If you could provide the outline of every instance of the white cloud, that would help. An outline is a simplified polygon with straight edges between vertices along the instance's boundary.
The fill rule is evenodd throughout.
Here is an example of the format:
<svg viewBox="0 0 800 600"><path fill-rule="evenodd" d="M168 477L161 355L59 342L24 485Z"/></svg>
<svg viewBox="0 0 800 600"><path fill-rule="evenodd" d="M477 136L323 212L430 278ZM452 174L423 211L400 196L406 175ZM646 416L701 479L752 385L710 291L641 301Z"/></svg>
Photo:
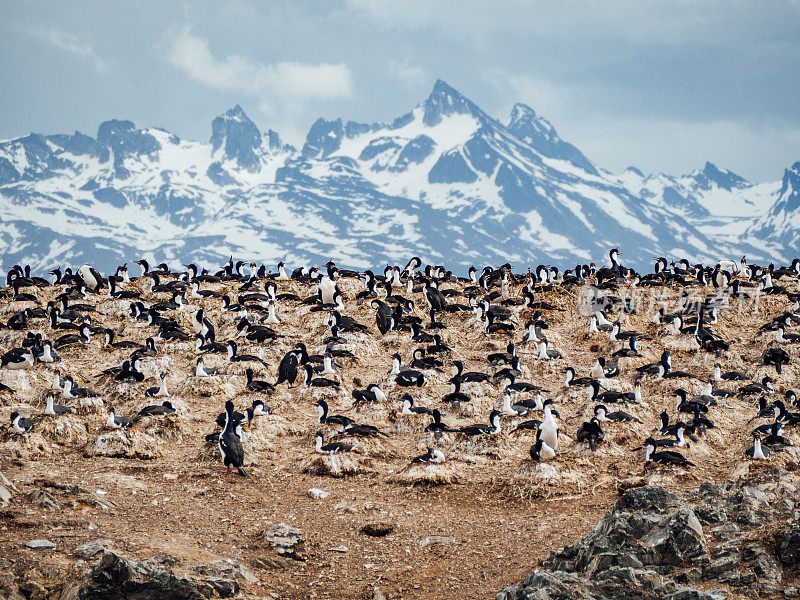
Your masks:
<svg viewBox="0 0 800 600"><path fill-rule="evenodd" d="M183 71L191 78L209 87L262 97L262 103L269 104L263 97L286 100L326 99L351 97L353 93L352 75L347 65L326 63L314 64L291 62L262 63L240 55L231 54L218 58L211 51L207 40L192 34L186 27L171 42L167 56L169 62Z"/></svg>
<svg viewBox="0 0 800 600"><path fill-rule="evenodd" d="M698 42L708 46L727 45L733 40L743 41L754 36L764 42L773 42L777 32L775 27L766 28L764 24L774 23L777 16L797 13L798 0L762 0L758 2L737 1L726 3L723 8L717 0L663 0L659 3L643 2L639 0L584 0L566 3L547 0L497 0L489 7L484 0L442 0L435 2L428 0L346 0L349 9L388 29L434 29L457 40L465 36L479 40L491 35L505 36L522 34L543 39L578 39L625 40L636 43L679 44L689 42ZM780 28L785 39L794 40L794 31L784 26Z"/></svg>
<svg viewBox="0 0 800 600"><path fill-rule="evenodd" d="M506 122L511 105L516 102L522 102L527 104L542 116L552 121L555 126L561 118L571 116L563 112L577 92L575 87L556 83L546 78L532 76L524 74L514 73L500 69L494 69L485 73L483 78L496 89L499 97L504 98L509 105L505 108L507 113L499 117L501 121Z"/></svg>
<svg viewBox="0 0 800 600"><path fill-rule="evenodd" d="M85 36L80 36L64 30L58 27L40 24L28 28L27 33L31 37L89 62L97 72L105 72L110 67L110 62L100 57L96 52L90 39Z"/></svg>
<svg viewBox="0 0 800 600"><path fill-rule="evenodd" d="M570 140L601 166L618 172L631 164L647 172L664 172L672 174L685 174L696 168L702 168L706 161L731 170L753 181L775 181L782 177L784 169L789 167L800 155L800 130L795 126L780 126L776 124L754 126L723 119L704 122L693 122L675 119L630 119L595 115L595 117L569 126L574 136Z"/></svg>
<svg viewBox="0 0 800 600"><path fill-rule="evenodd" d="M398 60L392 60L388 65L388 71L390 75L408 87L418 87L427 83L429 78L426 72L423 68L417 66L411 65L409 59L405 57L402 61Z"/></svg>

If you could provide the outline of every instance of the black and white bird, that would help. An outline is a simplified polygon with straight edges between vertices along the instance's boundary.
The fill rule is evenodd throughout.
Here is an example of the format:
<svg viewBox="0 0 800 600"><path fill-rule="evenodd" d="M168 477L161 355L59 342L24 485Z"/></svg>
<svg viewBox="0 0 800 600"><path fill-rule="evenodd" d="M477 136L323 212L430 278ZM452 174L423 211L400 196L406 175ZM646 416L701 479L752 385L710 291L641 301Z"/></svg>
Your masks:
<svg viewBox="0 0 800 600"><path fill-rule="evenodd" d="M319 400L316 404L318 408L318 423L326 425L334 425L346 427L354 423L349 417L341 415L329 415L329 408L327 402L323 400Z"/></svg>
<svg viewBox="0 0 800 600"><path fill-rule="evenodd" d="M648 438L645 442L645 462L653 462L658 464L682 466L694 466L694 464L688 460L681 454L677 451L671 450L656 451L656 441L652 438Z"/></svg>
<svg viewBox="0 0 800 600"><path fill-rule="evenodd" d="M4 353L0 359L0 366L11 369L23 369L31 367L34 365L34 355L32 349L28 348L14 348Z"/></svg>
<svg viewBox="0 0 800 600"><path fill-rule="evenodd" d="M65 405L57 404L54 403L54 393L47 393L46 406L44 414L48 415L55 416L74 413L73 409Z"/></svg>
<svg viewBox="0 0 800 600"><path fill-rule="evenodd" d="M642 423L639 419L633 415L621 410L617 411L609 412L606 406L602 404L598 404L594 409L594 416L601 422L633 422Z"/></svg>
<svg viewBox="0 0 800 600"><path fill-rule="evenodd" d="M78 269L77 274L87 288L92 291L97 292L103 285L103 279L99 272L93 267L87 264L84 264Z"/></svg>
<svg viewBox="0 0 800 600"><path fill-rule="evenodd" d="M462 427L459 431L463 434L468 436L485 435L498 435L501 431L500 411L493 410L489 417L489 424L479 423Z"/></svg>
<svg viewBox="0 0 800 600"><path fill-rule="evenodd" d="M305 364L303 370L304 378L303 385L318 388L327 388L338 392L341 388L339 383L335 380L323 377L314 377L313 368L311 364Z"/></svg>
<svg viewBox="0 0 800 600"><path fill-rule="evenodd" d="M145 397L169 397L170 395L166 382L166 373L163 372L159 374L159 386L149 387L145 392Z"/></svg>
<svg viewBox="0 0 800 600"><path fill-rule="evenodd" d="M353 448L352 445L342 442L334 442L325 444L324 436L321 431L317 431L315 437L315 452L323 454L331 454L351 452Z"/></svg>
<svg viewBox="0 0 800 600"><path fill-rule="evenodd" d="M274 393L275 389L274 385L266 381L254 379L254 372L252 368L248 367L245 372L246 380L245 389L249 391L270 394Z"/></svg>
<svg viewBox="0 0 800 600"><path fill-rule="evenodd" d="M593 417L590 421L583 423L579 428L576 435L576 440L579 442L588 443L592 452L595 452L599 443L603 441L604 437L604 433L597 417Z"/></svg>
<svg viewBox="0 0 800 600"><path fill-rule="evenodd" d="M431 414L431 410L425 407L420 407L414 406L414 400L410 394L406 393L401 399L402 405L401 414L406 415L412 415Z"/></svg>
<svg viewBox="0 0 800 600"><path fill-rule="evenodd" d="M352 396L354 399L354 406L356 406L367 403L384 402L387 398L378 384L370 384L363 390L356 389L352 391Z"/></svg>
<svg viewBox="0 0 800 600"><path fill-rule="evenodd" d="M434 447L428 447L426 453L412 458L411 463L425 463L440 464L445 462L446 458L444 452Z"/></svg>
<svg viewBox="0 0 800 600"><path fill-rule="evenodd" d="M119 416L115 414L115 410L113 406L109 405L108 410L108 414L105 426L112 429L123 429L129 427L132 423L131 419L127 417L123 416Z"/></svg>
<svg viewBox="0 0 800 600"><path fill-rule="evenodd" d="M153 416L162 416L175 413L176 410L169 400L165 400L159 405L148 405L144 407L139 411L134 419L134 422L144 417Z"/></svg>
<svg viewBox="0 0 800 600"><path fill-rule="evenodd" d="M11 420L11 429L14 433L21 434L29 433L33 428L34 424L33 420L21 416L18 411L13 411L10 416Z"/></svg>
<svg viewBox="0 0 800 600"><path fill-rule="evenodd" d="M753 439L753 445L744 452L746 456L755 460L765 460L769 459L770 451L769 447L762 446L760 436L754 434Z"/></svg>
<svg viewBox="0 0 800 600"><path fill-rule="evenodd" d="M219 369L207 368L205 366L203 356L199 356L196 361L195 376L198 377L213 377L219 375Z"/></svg>
<svg viewBox="0 0 800 600"><path fill-rule="evenodd" d="M547 400L544 404L543 409L544 418L538 428L538 436L550 447L556 452L558 449L558 425L556 421L556 417L559 413L553 408L553 404L551 400Z"/></svg>
<svg viewBox="0 0 800 600"><path fill-rule="evenodd" d="M529 454L532 460L537 461L546 461L554 459L556 456L556 451L540 437L537 436L536 442L530 447Z"/></svg>
<svg viewBox="0 0 800 600"><path fill-rule="evenodd" d="M235 341L230 340L226 343L228 359L231 362L257 362L266 367L269 365L261 358L257 356L249 354L238 354L238 347Z"/></svg>
<svg viewBox="0 0 800 600"><path fill-rule="evenodd" d="M537 356L538 360L557 360L563 358L562 354L558 350L552 349L548 347L548 341L545 336L539 343L539 352Z"/></svg>
<svg viewBox="0 0 800 600"><path fill-rule="evenodd" d="M242 421L234 418L234 405L232 401L228 400L225 406L225 425L218 438L218 445L222 461L228 472L232 466L236 468L240 476L246 477L247 475L243 468L244 458L244 450L239 435L237 435L237 427Z"/></svg>

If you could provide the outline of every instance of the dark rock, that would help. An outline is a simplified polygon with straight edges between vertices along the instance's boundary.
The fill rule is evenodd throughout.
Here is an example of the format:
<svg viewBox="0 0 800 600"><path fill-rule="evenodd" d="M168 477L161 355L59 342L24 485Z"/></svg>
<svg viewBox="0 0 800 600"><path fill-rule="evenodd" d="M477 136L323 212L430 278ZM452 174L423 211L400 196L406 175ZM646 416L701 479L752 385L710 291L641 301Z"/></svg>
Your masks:
<svg viewBox="0 0 800 600"><path fill-rule="evenodd" d="M599 573L595 579L599 582L605 582L612 581L617 583L641 587L645 589L653 589L661 585L662 579L660 575L653 570L639 569L628 567L613 566Z"/></svg>
<svg viewBox="0 0 800 600"><path fill-rule="evenodd" d="M230 559L216 561L206 565L197 566L193 570L197 573L203 576L204 579L210 578L223 579L232 579L240 581L244 581L251 584L259 582L256 576L246 567L238 561Z"/></svg>
<svg viewBox="0 0 800 600"><path fill-rule="evenodd" d="M768 551L762 547L760 547L754 551L755 555L752 567L754 572L759 578L774 582L779 582L782 578L782 569L776 558Z"/></svg>
<svg viewBox="0 0 800 600"><path fill-rule="evenodd" d="M709 483L704 483L700 485L700 486L698 491L699 495L705 498L716 498L720 497L723 493L723 488L715 484Z"/></svg>
<svg viewBox="0 0 800 600"><path fill-rule="evenodd" d="M718 508L706 505L699 505L694 508L697 517L702 524L707 525L715 525L727 521L727 512L722 508Z"/></svg>
<svg viewBox="0 0 800 600"><path fill-rule="evenodd" d="M616 512L651 511L662 511L671 506L675 506L679 504L678 498L673 494L662 488L657 486L641 486L643 487L632 488L626 491L623 495L615 504L612 510Z"/></svg>
<svg viewBox="0 0 800 600"><path fill-rule="evenodd" d="M697 567L693 567L675 577L675 580L679 583L690 583L699 581L702 579L703 571Z"/></svg>
<svg viewBox="0 0 800 600"><path fill-rule="evenodd" d="M740 539L738 534L742 531L736 523L727 522L723 524L713 528L710 531L715 538L720 541L729 541L735 539Z"/></svg>
<svg viewBox="0 0 800 600"><path fill-rule="evenodd" d="M644 540L642 540L645 550L640 557L645 556L651 559L650 561L642 560L646 564L677 565L700 556L706 554L704 534L702 528L693 511L687 507L683 507L662 520L656 529L650 532Z"/></svg>
<svg viewBox="0 0 800 600"><path fill-rule="evenodd" d="M713 561L703 569L703 577L707 579L716 579L723 573L734 570L741 565L741 560L739 554L729 554Z"/></svg>
<svg viewBox="0 0 800 600"><path fill-rule="evenodd" d="M265 570L285 570L292 567L292 560L275 557L256 557L251 563L253 567Z"/></svg>
<svg viewBox="0 0 800 600"><path fill-rule="evenodd" d="M757 581L757 578L754 572L748 569L737 571L730 571L721 575L717 580L721 583L725 583L733 587L741 587L751 585Z"/></svg>
<svg viewBox="0 0 800 600"><path fill-rule="evenodd" d="M230 579L214 577L202 578L202 582L209 586L222 598L231 597L239 592L239 583L234 579Z"/></svg>
<svg viewBox="0 0 800 600"><path fill-rule="evenodd" d="M154 559L139 562L125 558L113 552L105 550L97 567L93 569L90 582L81 585L78 594L79 600L203 600L204 596L198 589L195 583L185 578L179 578L168 567Z"/></svg>
<svg viewBox="0 0 800 600"><path fill-rule="evenodd" d="M778 556L783 564L787 566L793 566L800 563L800 526L796 526L784 532L778 550Z"/></svg>
<svg viewBox="0 0 800 600"><path fill-rule="evenodd" d="M389 522L370 522L363 526L360 531L366 535L374 537L380 537L385 536L394 531L394 524Z"/></svg>
<svg viewBox="0 0 800 600"><path fill-rule="evenodd" d="M726 596L720 592L706 592L688 588L684 588L676 591L663 597L666 600L725 600Z"/></svg>

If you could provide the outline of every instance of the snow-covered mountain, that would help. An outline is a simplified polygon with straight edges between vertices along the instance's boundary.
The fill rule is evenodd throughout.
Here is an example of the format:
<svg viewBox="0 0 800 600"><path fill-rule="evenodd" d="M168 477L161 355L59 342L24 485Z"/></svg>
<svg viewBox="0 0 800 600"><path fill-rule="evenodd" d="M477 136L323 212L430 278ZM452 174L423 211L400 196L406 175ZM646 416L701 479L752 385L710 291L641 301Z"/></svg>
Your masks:
<svg viewBox="0 0 800 600"><path fill-rule="evenodd" d="M626 263L645 268L656 254L702 260L745 254L757 260L782 260L789 256L800 224L797 212L797 165L793 166L794 180L753 186L736 175L711 165L683 177L646 176L633 168L616 175L595 167L576 147L561 139L552 125L526 105L516 104L505 125L442 81L437 81L426 101L392 122L370 124L319 119L311 128L301 150L285 144L273 130L262 133L238 105L213 120L209 143L186 141L159 128L137 129L131 121L102 122L94 139L77 131L74 135L30 135L0 143L0 242L3 269L21 261L41 270L60 264L93 263L105 270L138 257L217 264L231 255L253 258L272 266L281 259L292 265L333 260L344 266L363 268L404 261L412 254L465 271L467 266L510 261L517 266L555 261L559 264L604 260L609 247L620 246Z"/></svg>

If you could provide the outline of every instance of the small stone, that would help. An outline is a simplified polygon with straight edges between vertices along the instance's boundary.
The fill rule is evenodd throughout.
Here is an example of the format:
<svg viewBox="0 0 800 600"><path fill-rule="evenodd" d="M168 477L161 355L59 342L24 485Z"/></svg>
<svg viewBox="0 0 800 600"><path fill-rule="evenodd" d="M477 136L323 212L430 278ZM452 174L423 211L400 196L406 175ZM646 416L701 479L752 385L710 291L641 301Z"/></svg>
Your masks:
<svg viewBox="0 0 800 600"><path fill-rule="evenodd" d="M301 531L284 523L268 523L261 531L256 534L256 539L263 540L267 542L278 554L288 556L297 560L306 560L306 556L304 542Z"/></svg>
<svg viewBox="0 0 800 600"><path fill-rule="evenodd" d="M447 536L432 535L434 536L427 536L423 538L418 542L421 547L425 547L436 544L447 545L451 545L456 543L456 538Z"/></svg>
<svg viewBox="0 0 800 600"><path fill-rule="evenodd" d="M10 502L12 495L10 491L4 486L0 484L0 501L5 507Z"/></svg>
<svg viewBox="0 0 800 600"><path fill-rule="evenodd" d="M343 512L351 514L356 514L358 511L356 507L344 501L338 503L333 507L335 512Z"/></svg>
<svg viewBox="0 0 800 600"><path fill-rule="evenodd" d="M91 558L99 554L105 549L111 546L111 540L107 539L100 539L82 544L75 548L72 553L74 555L83 558Z"/></svg>
<svg viewBox="0 0 800 600"><path fill-rule="evenodd" d="M321 500L327 498L330 494L326 491L320 488L313 487L308 490L308 495L313 499L317 500Z"/></svg>
<svg viewBox="0 0 800 600"><path fill-rule="evenodd" d="M787 598L797 598L800 594L800 589L799 591L797 587L788 587L784 589L784 596Z"/></svg>
<svg viewBox="0 0 800 600"><path fill-rule="evenodd" d="M328 549L329 551L341 553L345 553L349 550L347 546L341 545L339 546L333 547Z"/></svg>
<svg viewBox="0 0 800 600"><path fill-rule="evenodd" d="M37 549L51 549L56 547L55 543L49 540L43 539L35 539L29 541L25 544L28 548Z"/></svg>
<svg viewBox="0 0 800 600"><path fill-rule="evenodd" d="M371 522L363 526L360 531L366 535L374 537L382 537L387 535L394 530L394 524L389 522Z"/></svg>

